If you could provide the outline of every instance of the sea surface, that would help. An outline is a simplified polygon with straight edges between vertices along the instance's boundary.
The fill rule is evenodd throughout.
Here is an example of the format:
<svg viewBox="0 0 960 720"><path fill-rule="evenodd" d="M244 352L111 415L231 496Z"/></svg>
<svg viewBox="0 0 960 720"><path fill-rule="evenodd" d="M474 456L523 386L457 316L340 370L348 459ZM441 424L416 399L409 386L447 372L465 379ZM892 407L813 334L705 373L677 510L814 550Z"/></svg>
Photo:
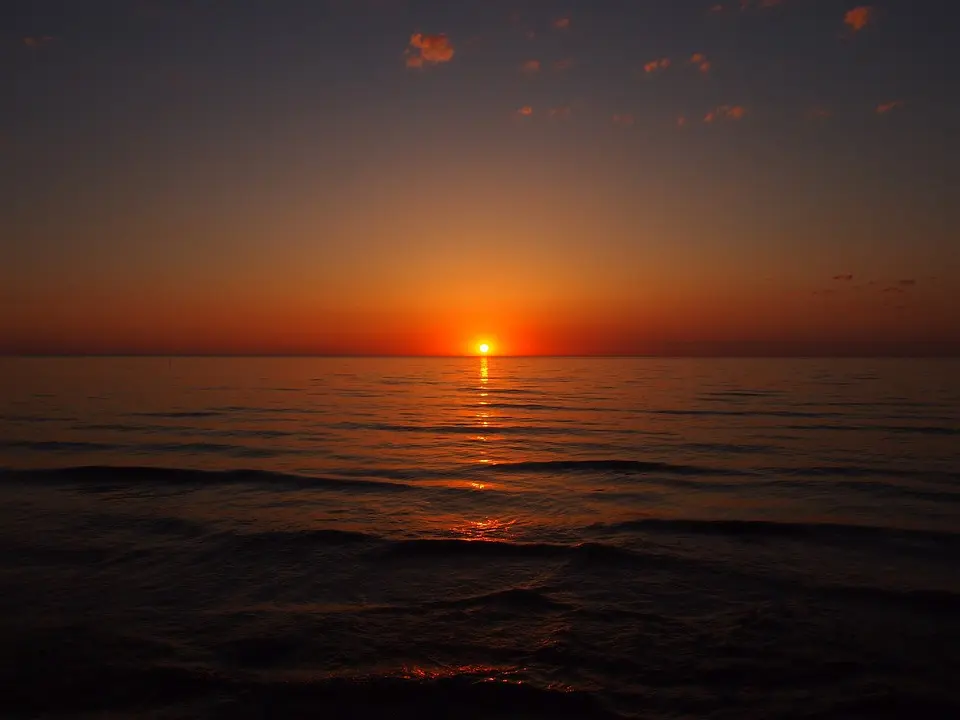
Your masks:
<svg viewBox="0 0 960 720"><path fill-rule="evenodd" d="M960 718L960 360L491 359L172 358L0 358L0 705L1 718L918 718Z"/></svg>

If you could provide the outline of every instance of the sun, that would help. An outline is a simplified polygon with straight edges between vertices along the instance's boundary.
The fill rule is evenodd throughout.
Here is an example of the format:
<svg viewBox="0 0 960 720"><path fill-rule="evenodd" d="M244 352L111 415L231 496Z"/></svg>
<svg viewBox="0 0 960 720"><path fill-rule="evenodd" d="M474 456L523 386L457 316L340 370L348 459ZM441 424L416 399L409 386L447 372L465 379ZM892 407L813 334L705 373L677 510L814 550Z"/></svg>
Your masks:
<svg viewBox="0 0 960 720"><path fill-rule="evenodd" d="M486 354L490 351L490 347L487 343L483 343L478 346L478 351L482 354Z"/></svg>

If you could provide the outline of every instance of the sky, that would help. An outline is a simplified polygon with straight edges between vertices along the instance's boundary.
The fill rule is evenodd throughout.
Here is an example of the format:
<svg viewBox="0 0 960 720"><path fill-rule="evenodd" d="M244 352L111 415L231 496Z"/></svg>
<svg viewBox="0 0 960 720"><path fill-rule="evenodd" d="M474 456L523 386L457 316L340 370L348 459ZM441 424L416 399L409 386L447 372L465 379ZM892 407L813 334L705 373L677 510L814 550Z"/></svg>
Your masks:
<svg viewBox="0 0 960 720"><path fill-rule="evenodd" d="M0 180L0 353L124 353L453 355L474 353L482 341L502 355L733 355L960 354L960 92L955 73L960 6L943 0L511 0L10 0L0 14Z"/></svg>

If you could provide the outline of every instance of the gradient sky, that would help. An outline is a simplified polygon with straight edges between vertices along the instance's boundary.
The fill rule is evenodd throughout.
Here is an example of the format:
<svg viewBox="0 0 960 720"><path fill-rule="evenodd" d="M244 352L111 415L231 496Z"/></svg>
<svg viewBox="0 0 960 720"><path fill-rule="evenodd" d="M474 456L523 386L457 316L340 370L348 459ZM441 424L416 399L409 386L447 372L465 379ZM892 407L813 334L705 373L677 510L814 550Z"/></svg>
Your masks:
<svg viewBox="0 0 960 720"><path fill-rule="evenodd" d="M502 354L930 354L960 353L960 97L953 56L960 8L949 0L720 0L82 0L12 0L1 9L4 94L0 100L0 352L120 352L456 354L472 352L482 339Z"/></svg>

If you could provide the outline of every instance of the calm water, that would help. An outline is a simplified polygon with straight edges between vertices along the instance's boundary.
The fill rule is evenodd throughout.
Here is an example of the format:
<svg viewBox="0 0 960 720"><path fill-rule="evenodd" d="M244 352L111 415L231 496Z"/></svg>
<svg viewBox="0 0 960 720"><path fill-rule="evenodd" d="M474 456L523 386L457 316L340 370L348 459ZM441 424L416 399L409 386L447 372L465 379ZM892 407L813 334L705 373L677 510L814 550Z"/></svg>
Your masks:
<svg viewBox="0 0 960 720"><path fill-rule="evenodd" d="M960 717L960 658L960 362L887 360L488 359L0 359L0 682L14 689L0 697L2 717L640 717Z"/></svg>

